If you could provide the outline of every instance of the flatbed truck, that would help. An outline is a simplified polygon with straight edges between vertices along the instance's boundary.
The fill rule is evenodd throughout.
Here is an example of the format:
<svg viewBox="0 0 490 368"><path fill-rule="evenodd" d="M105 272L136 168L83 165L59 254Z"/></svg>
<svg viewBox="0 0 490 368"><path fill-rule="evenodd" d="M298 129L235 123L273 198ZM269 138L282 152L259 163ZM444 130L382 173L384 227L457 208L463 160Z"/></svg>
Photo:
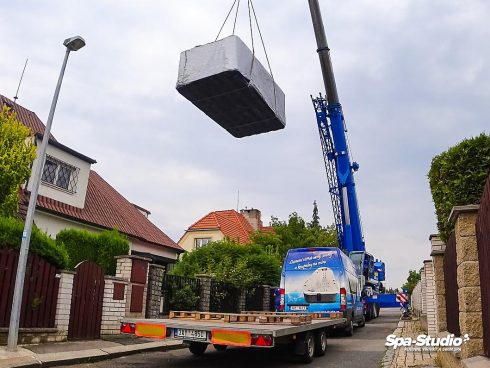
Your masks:
<svg viewBox="0 0 490 368"><path fill-rule="evenodd" d="M303 363L310 363L317 356L322 356L326 353L328 330L332 327L343 324L347 321L337 312L315 313L246 312L239 314L180 311L171 311L169 318L161 319L125 319L121 321L121 333L132 334L143 337L158 338L162 339L169 338L180 339L187 343L191 352L196 355L202 355L210 343L218 350L223 350L230 346L249 348L272 348L279 345L288 344L294 348L294 353Z"/></svg>

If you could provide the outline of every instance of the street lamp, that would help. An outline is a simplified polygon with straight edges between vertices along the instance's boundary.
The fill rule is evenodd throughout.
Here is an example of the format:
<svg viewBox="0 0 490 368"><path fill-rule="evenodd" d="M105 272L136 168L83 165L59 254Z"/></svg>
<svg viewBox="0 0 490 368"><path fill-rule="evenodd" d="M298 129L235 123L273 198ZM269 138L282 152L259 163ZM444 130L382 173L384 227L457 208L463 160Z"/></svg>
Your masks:
<svg viewBox="0 0 490 368"><path fill-rule="evenodd" d="M32 185L24 228L19 256L13 300L9 329L7 350L16 352L19 328L19 323L23 290L27 259L33 222L34 215L42 172L54 114L69 55L71 51L76 51L85 46L85 41L80 35L66 39L62 44L67 48L56 87L51 106L41 145L38 151L38 162L32 177Z"/></svg>

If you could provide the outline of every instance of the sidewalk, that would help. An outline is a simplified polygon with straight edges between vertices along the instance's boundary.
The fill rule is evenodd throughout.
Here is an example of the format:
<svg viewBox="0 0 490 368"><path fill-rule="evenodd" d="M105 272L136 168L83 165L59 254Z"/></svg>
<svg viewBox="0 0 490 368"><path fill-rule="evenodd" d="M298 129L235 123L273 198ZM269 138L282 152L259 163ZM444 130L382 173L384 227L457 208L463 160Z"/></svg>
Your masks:
<svg viewBox="0 0 490 368"><path fill-rule="evenodd" d="M168 339L162 340L157 339L139 338L129 335L116 335L106 339L99 340L53 343L19 346L18 351L14 353L6 351L4 346L0 347L0 368L27 367L51 367L60 365L75 364L98 361L128 355L151 351L164 351L185 348L181 340Z"/></svg>
<svg viewBox="0 0 490 368"><path fill-rule="evenodd" d="M406 351L405 347L398 347L396 350L389 346L381 363L382 368L422 367L427 368L437 367L436 360L437 352L433 351ZM422 329L419 319L415 317L411 320L404 321L400 320L397 327L393 333L398 337L410 337L415 338L420 334L425 333Z"/></svg>

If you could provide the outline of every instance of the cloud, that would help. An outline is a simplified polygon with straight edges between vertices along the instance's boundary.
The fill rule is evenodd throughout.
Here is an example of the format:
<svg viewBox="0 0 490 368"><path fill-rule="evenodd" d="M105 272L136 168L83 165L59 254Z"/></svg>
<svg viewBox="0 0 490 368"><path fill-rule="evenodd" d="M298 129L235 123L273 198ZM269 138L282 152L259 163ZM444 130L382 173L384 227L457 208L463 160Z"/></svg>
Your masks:
<svg viewBox="0 0 490 368"><path fill-rule="evenodd" d="M332 223L331 207L314 115L308 95L324 90L308 10L304 1L262 1L255 4L276 81L286 93L287 127L283 131L236 140L174 91L180 51L214 40L231 2L222 0L203 2L187 0L175 1L36 1L10 2L7 10L0 13L0 93L13 97L24 61L29 56L29 63L21 90L19 102L46 119L63 55L62 39L75 34L84 36L88 45L70 58L53 127L53 134L63 143L97 159L94 169L131 201L152 211L151 219L176 241L186 228L209 211L236 207L238 188L240 192L240 205L261 209L266 223L272 214L284 218L294 210L307 219L311 217L313 199L318 201L322 224ZM322 0L321 4L339 92L347 120L352 151L361 168L356 177L360 206L368 250L386 262L388 285L399 286L407 276L409 268L418 269L429 253L428 234L437 231L426 175L432 157L465 137L475 135L488 128L490 88L490 51L488 47L490 4L482 0L463 2L455 0L344 1L336 2ZM236 31L249 43L246 9L242 7ZM257 55L264 62L264 54L257 39ZM229 24L223 34L230 34Z"/></svg>

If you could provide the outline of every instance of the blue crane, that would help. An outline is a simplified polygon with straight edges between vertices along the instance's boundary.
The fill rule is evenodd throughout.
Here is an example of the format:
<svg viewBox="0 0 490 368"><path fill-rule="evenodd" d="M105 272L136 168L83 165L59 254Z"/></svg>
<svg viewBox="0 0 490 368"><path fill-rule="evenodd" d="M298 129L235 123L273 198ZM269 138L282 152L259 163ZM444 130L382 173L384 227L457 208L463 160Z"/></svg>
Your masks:
<svg viewBox="0 0 490 368"><path fill-rule="evenodd" d="M380 281L384 281L385 267L383 262L374 259L366 250L357 198L354 174L359 168L358 164L351 159L348 145L346 124L336 85L327 41L318 0L308 0L317 44L317 52L319 56L326 93L325 97L320 95L312 100L316 116L327 176L339 246L352 260L356 266L359 274L364 276L363 297L370 303L374 304L372 297L379 292ZM368 319L376 316L379 311L374 312L368 304L369 314Z"/></svg>

